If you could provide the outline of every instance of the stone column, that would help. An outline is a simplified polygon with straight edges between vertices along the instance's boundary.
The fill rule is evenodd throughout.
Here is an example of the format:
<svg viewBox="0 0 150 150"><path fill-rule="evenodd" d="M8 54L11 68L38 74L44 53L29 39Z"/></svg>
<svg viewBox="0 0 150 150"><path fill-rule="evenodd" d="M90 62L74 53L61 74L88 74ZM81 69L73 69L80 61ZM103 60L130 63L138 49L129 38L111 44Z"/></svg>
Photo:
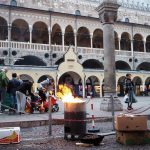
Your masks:
<svg viewBox="0 0 150 150"><path fill-rule="evenodd" d="M144 47L144 51L146 54L146 40L143 41Z"/></svg>
<svg viewBox="0 0 150 150"><path fill-rule="evenodd" d="M51 45L51 27L49 27L48 30L49 44L49 59L48 66L52 66L53 65L53 61L52 54L53 53Z"/></svg>
<svg viewBox="0 0 150 150"><path fill-rule="evenodd" d="M49 40L49 45L51 49L51 28L49 26L48 30Z"/></svg>
<svg viewBox="0 0 150 150"><path fill-rule="evenodd" d="M85 91L86 81L86 77L85 75L82 83L82 93L84 99L85 97Z"/></svg>
<svg viewBox="0 0 150 150"><path fill-rule="evenodd" d="M93 48L93 34L91 32L90 36L91 46L91 51Z"/></svg>
<svg viewBox="0 0 150 150"><path fill-rule="evenodd" d="M75 30L74 34L74 38L75 46L75 52L77 52L77 34Z"/></svg>
<svg viewBox="0 0 150 150"><path fill-rule="evenodd" d="M132 62L132 69L133 71L135 67L134 66L134 48L133 44L134 40L132 38L131 41L131 50Z"/></svg>
<svg viewBox="0 0 150 150"><path fill-rule="evenodd" d="M115 0L114 1L110 0L104 0L102 4L96 9L98 11L100 19L103 24L103 33L104 37L103 41L104 47L104 98L101 104L100 110L111 111L112 109L112 99L114 103L114 109L115 111L119 111L123 109L120 101L116 95L116 75L115 68L115 47L114 28L114 22L116 21L117 17L117 13L119 6Z"/></svg>
<svg viewBox="0 0 150 150"><path fill-rule="evenodd" d="M32 25L29 25L29 27L30 39L29 38L30 42L29 40L30 44L30 48L31 50L32 38Z"/></svg>
<svg viewBox="0 0 150 150"><path fill-rule="evenodd" d="M65 51L64 44L64 33L62 33L62 41L63 53Z"/></svg>
<svg viewBox="0 0 150 150"><path fill-rule="evenodd" d="M133 57L134 55L134 53L133 42L135 40L131 39L131 51Z"/></svg>
<svg viewBox="0 0 150 150"><path fill-rule="evenodd" d="M12 26L10 22L8 25L8 45L9 49L8 54L9 59L8 57L8 62L6 62L6 64L11 65L12 64L11 51L11 32Z"/></svg>
<svg viewBox="0 0 150 150"><path fill-rule="evenodd" d="M143 82L143 86L142 89L144 93L145 90L145 82Z"/></svg>
<svg viewBox="0 0 150 150"><path fill-rule="evenodd" d="M103 97L102 92L102 84L103 80L100 80L100 97Z"/></svg>
<svg viewBox="0 0 150 150"><path fill-rule="evenodd" d="M121 46L120 41L121 43L121 37L118 37L119 47L119 52L121 50Z"/></svg>

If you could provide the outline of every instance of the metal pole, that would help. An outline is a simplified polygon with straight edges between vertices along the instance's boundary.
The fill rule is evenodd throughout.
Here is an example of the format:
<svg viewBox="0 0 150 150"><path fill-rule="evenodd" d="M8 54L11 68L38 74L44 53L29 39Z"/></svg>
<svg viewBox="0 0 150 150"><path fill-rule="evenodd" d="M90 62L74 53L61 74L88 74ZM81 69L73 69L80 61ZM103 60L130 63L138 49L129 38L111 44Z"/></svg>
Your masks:
<svg viewBox="0 0 150 150"><path fill-rule="evenodd" d="M49 124L48 122L49 128L49 136L53 135L52 134L52 120L51 107L51 96L47 97L50 99L48 99L49 109Z"/></svg>
<svg viewBox="0 0 150 150"><path fill-rule="evenodd" d="M111 96L111 100L112 112L112 121L113 131L115 130L115 126L114 123L115 125L114 119L114 115L115 117L114 112L114 99L112 95Z"/></svg>
<svg viewBox="0 0 150 150"><path fill-rule="evenodd" d="M9 61L8 59L8 65L11 66L11 6L9 6L9 15L8 28L8 44L9 46L8 55L9 59L8 57Z"/></svg>
<svg viewBox="0 0 150 150"><path fill-rule="evenodd" d="M50 64L51 68L53 64L53 60L52 56L53 52L52 48L52 44L51 41L52 43L51 38L52 34L51 36L52 32L51 30L52 18L52 13L51 15L52 12L50 10L49 15L49 51L50 57L49 55L50 59Z"/></svg>

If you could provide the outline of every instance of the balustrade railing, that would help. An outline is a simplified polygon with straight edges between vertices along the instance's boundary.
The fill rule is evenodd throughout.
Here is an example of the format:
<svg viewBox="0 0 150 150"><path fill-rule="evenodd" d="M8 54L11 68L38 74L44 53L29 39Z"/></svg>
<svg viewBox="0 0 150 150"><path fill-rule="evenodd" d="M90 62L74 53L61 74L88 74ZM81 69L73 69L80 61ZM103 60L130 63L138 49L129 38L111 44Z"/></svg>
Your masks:
<svg viewBox="0 0 150 150"><path fill-rule="evenodd" d="M115 50L115 55L120 56L132 56L132 52L130 51L119 50Z"/></svg>
<svg viewBox="0 0 150 150"><path fill-rule="evenodd" d="M91 48L83 47L77 47L77 50L79 54L84 54L82 55L88 54L92 54L103 55L104 54L104 50L102 49Z"/></svg>
<svg viewBox="0 0 150 150"><path fill-rule="evenodd" d="M19 50L30 51L28 50L35 51L52 51L54 53L64 53L68 50L69 46L65 46L63 52L63 48L62 45L51 45L51 47L50 48L49 44L43 44L33 43L21 42L11 41L10 43L12 51L13 50ZM78 54L85 55L95 55L100 56L104 55L104 50L99 48L80 47L77 47L77 50ZM127 57L128 56L132 56L132 52L131 51L119 50L115 50L116 57L117 56L123 56ZM135 52L134 50L134 57L146 57L144 58L150 57L150 53L146 52ZM0 40L0 49L5 50L9 48L9 41L6 41ZM73 48L75 49L74 45Z"/></svg>
<svg viewBox="0 0 150 150"><path fill-rule="evenodd" d="M26 50L30 49L30 43L20 42L11 41L11 48L14 50L18 50L18 49L22 50Z"/></svg>
<svg viewBox="0 0 150 150"><path fill-rule="evenodd" d="M150 52L134 52L134 57L139 57L146 58L150 58Z"/></svg>
<svg viewBox="0 0 150 150"><path fill-rule="evenodd" d="M9 46L9 45L8 41L4 41L0 40L0 48L8 48Z"/></svg>

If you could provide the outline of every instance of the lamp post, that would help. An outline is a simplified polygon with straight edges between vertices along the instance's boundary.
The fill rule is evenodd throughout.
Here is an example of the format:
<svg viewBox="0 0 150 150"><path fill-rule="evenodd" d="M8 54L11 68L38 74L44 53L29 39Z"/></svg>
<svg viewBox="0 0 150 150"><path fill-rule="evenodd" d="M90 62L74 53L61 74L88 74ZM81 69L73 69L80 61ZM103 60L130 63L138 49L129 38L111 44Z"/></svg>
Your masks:
<svg viewBox="0 0 150 150"><path fill-rule="evenodd" d="M116 94L116 74L115 69L116 71L115 64L115 47L114 28L114 22L116 21L117 17L117 13L119 6L117 3L117 0L103 0L103 1L96 9L99 14L100 19L103 24L103 33L104 37L103 41L104 47L104 98L101 104L101 110L110 111L113 109L112 106L112 101L113 99L114 110L118 110L116 111L122 110L122 105Z"/></svg>

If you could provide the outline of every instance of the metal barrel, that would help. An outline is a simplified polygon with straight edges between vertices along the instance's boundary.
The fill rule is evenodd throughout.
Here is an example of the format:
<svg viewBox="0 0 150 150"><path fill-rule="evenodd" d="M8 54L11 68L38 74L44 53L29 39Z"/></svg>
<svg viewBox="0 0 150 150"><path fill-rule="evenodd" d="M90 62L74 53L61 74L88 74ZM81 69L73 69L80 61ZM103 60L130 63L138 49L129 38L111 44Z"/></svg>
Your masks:
<svg viewBox="0 0 150 150"><path fill-rule="evenodd" d="M64 136L66 139L69 134L73 139L76 135L77 136L85 135L86 133L86 106L84 101L82 102L65 102L64 105L64 132L65 136Z"/></svg>

